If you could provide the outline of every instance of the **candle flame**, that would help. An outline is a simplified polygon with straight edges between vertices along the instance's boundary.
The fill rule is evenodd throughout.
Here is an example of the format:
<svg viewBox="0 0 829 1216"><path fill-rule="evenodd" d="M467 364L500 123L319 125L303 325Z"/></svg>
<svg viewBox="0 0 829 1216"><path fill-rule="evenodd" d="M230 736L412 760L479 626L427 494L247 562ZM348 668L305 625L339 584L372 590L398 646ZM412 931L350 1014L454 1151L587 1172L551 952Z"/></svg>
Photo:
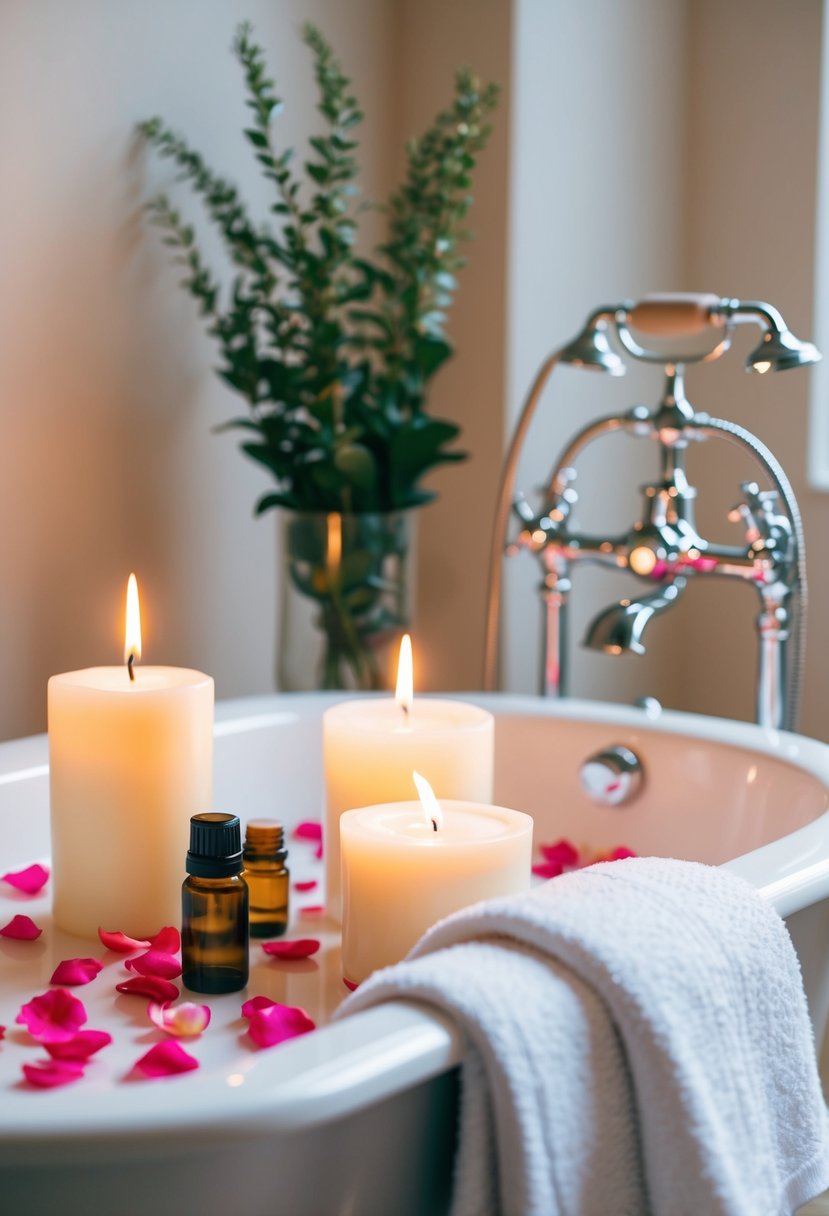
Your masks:
<svg viewBox="0 0 829 1216"><path fill-rule="evenodd" d="M330 571L338 572L341 564L342 552L342 517L340 513L332 512L327 515L326 521L327 527L327 565Z"/></svg>
<svg viewBox="0 0 829 1216"><path fill-rule="evenodd" d="M413 671L412 648L410 635L408 633L403 635L400 646L396 691L395 695L397 702L408 716L413 704Z"/></svg>
<svg viewBox="0 0 829 1216"><path fill-rule="evenodd" d="M124 659L128 664L132 660L141 660L142 649L139 597L136 576L132 572L128 579L126 613Z"/></svg>
<svg viewBox="0 0 829 1216"><path fill-rule="evenodd" d="M413 771L412 775L426 820L436 832L443 823L443 812L440 804L436 797L430 784L419 772Z"/></svg>

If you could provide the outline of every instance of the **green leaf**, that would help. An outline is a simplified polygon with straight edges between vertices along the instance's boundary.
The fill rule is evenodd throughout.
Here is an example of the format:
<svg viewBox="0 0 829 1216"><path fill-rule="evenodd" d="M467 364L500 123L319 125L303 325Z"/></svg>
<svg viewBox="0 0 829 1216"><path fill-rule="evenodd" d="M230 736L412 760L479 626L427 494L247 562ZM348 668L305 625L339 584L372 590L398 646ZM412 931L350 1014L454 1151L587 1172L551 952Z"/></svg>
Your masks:
<svg viewBox="0 0 829 1216"><path fill-rule="evenodd" d="M334 463L336 467L348 480L352 485L362 490L368 490L373 487L377 479L377 468L375 459L371 451L363 445L356 443L339 446L334 455Z"/></svg>

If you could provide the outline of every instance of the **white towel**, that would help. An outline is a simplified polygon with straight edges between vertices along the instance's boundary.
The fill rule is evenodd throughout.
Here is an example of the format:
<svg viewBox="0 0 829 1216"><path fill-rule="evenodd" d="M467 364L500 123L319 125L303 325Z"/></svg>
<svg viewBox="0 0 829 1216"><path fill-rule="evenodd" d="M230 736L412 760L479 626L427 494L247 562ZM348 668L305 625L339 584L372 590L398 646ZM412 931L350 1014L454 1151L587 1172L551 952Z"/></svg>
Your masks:
<svg viewBox="0 0 829 1216"><path fill-rule="evenodd" d="M372 975L340 1008L344 1015L395 997L423 1001L453 1015L466 1037L452 1216L779 1216L791 1213L829 1185L829 1124L817 1074L813 1039L797 959L783 922L749 884L720 868L661 858L638 858L597 865L552 880L525 895L488 901L457 913L430 929L404 962Z"/></svg>

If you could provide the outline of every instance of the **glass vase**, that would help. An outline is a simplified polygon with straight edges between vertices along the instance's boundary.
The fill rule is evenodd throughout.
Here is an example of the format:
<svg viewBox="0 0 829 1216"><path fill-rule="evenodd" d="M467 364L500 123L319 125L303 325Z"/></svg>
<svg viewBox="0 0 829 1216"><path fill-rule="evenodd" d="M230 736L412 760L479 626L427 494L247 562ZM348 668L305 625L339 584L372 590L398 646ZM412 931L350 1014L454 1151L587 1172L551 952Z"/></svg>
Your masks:
<svg viewBox="0 0 829 1216"><path fill-rule="evenodd" d="M394 652L409 623L407 568L410 543L410 512L359 513L283 511L283 596L277 651L277 684L285 691L324 689L382 690L392 687Z"/></svg>

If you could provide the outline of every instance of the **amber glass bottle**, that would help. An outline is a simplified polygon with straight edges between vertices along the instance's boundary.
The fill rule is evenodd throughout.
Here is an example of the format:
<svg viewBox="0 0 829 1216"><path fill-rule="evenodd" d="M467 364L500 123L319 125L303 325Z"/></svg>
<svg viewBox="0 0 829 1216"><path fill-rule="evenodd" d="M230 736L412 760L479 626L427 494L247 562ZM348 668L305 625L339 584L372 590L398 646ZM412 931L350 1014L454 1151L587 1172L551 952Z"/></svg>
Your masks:
<svg viewBox="0 0 829 1216"><path fill-rule="evenodd" d="M284 846L284 829L277 821L266 819L248 820L243 854L244 866L243 876L249 888L250 912L250 935L256 937L275 937L284 934L288 925L289 903L289 871L286 865L287 850Z"/></svg>
<svg viewBox="0 0 829 1216"><path fill-rule="evenodd" d="M187 877L182 888L182 981L189 990L201 993L225 993L244 988L248 980L248 888L240 873L243 869L240 822L238 816L212 812L191 816L190 848L186 858Z"/></svg>

